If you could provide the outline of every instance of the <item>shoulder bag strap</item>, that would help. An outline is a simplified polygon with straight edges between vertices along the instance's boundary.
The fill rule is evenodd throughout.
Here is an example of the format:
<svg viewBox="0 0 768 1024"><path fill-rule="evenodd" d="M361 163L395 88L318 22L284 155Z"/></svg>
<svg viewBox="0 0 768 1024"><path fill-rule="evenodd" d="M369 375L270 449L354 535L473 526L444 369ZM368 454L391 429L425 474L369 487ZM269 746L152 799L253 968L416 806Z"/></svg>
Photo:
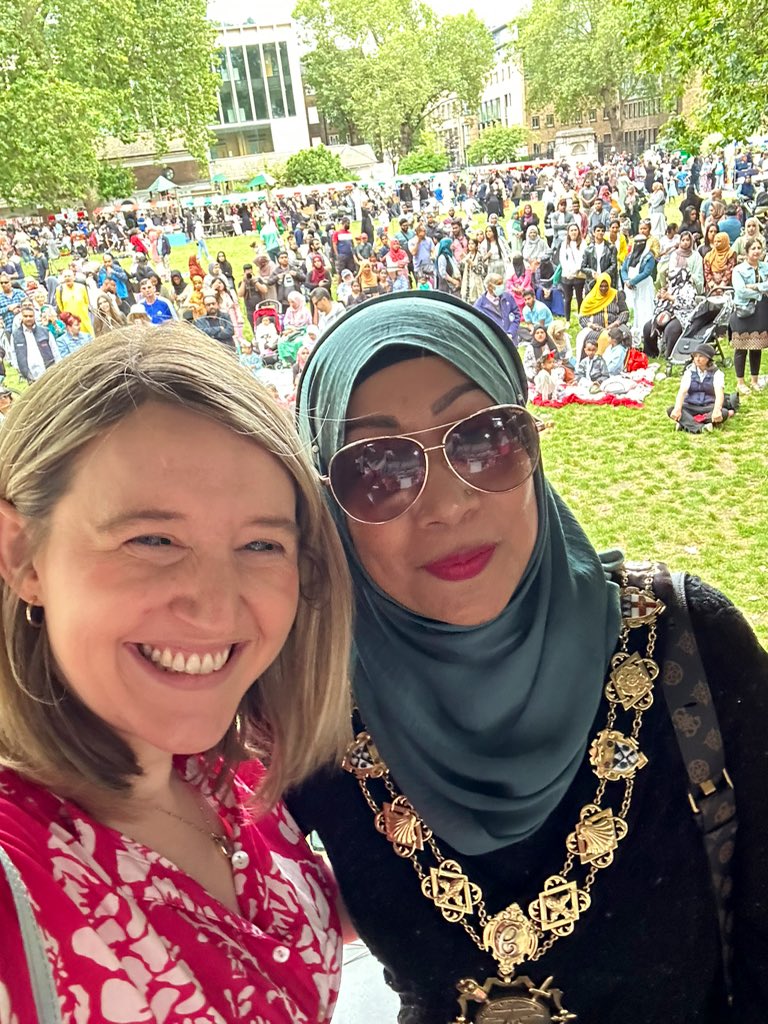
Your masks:
<svg viewBox="0 0 768 1024"><path fill-rule="evenodd" d="M28 891L18 871L4 848L0 844L0 861L9 885L15 906L28 966L37 1017L37 1024L61 1024L60 1008L50 965L45 952L42 935L33 913Z"/></svg>
<svg viewBox="0 0 768 1024"><path fill-rule="evenodd" d="M732 881L731 866L737 829L736 805L733 786L725 764L721 734L716 711L692 627L685 591L685 573L670 574L665 566L654 577L654 589L668 606L668 638L662 671L662 686L688 777L688 798L696 821L702 832L717 908L726 984L730 1001L732 997L731 972L733 914L731 908Z"/></svg>

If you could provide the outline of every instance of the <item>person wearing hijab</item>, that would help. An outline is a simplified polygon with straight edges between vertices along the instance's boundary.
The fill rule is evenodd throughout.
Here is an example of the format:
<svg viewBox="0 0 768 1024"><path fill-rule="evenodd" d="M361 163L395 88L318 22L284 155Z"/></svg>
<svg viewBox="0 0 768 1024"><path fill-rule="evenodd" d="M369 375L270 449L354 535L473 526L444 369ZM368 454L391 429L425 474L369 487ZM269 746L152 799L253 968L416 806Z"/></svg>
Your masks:
<svg viewBox="0 0 768 1024"><path fill-rule="evenodd" d="M216 258L221 274L227 279L227 287L230 289L234 289L234 275L232 266L230 262L226 257L225 251L218 251Z"/></svg>
<svg viewBox="0 0 768 1024"><path fill-rule="evenodd" d="M703 268L706 294L721 294L723 290L732 286L732 275L738 259L732 248L730 239L727 233L718 231L713 240L712 247L703 259Z"/></svg>
<svg viewBox="0 0 768 1024"><path fill-rule="evenodd" d="M461 286L460 270L455 260L452 250L452 242L450 238L444 237L439 241L435 263L436 267L437 290L451 294L457 294Z"/></svg>
<svg viewBox="0 0 768 1024"><path fill-rule="evenodd" d="M331 286L331 275L321 255L316 253L311 256L311 267L308 279L307 286L310 290L320 287L330 290Z"/></svg>
<svg viewBox="0 0 768 1024"><path fill-rule="evenodd" d="M289 292L287 307L283 319L283 336L289 335L301 330L305 330L312 322L311 312L307 307L304 296L298 291Z"/></svg>
<svg viewBox="0 0 768 1024"><path fill-rule="evenodd" d="M633 325L637 332L642 332L644 326L653 316L655 297L654 281L653 276L656 269L657 261L648 239L644 234L635 235L631 251L621 268L621 277L624 284L627 304L633 312Z"/></svg>
<svg viewBox="0 0 768 1024"><path fill-rule="evenodd" d="M189 257L188 264L190 280L191 282L194 276L198 276L202 279L204 279L206 275L197 257L193 255Z"/></svg>
<svg viewBox="0 0 768 1024"><path fill-rule="evenodd" d="M651 226L651 232L657 238L661 238L665 234L667 222L666 223L665 208L667 198L663 183L659 181L654 181L648 202L649 202Z"/></svg>
<svg viewBox="0 0 768 1024"><path fill-rule="evenodd" d="M686 270L699 294L704 294L704 274L703 259L695 247L696 239L689 230L681 230L677 247L670 252L666 270L666 277L671 280L676 273L681 270Z"/></svg>
<svg viewBox="0 0 768 1024"><path fill-rule="evenodd" d="M734 892L733 1013L739 1021L761 1022L768 997L766 930L768 818L764 812L768 659L743 616L723 596L692 576L684 583L691 623L683 646L699 652L708 690L681 660L675 591L658 586L673 608L659 615L656 594L628 590L620 555L614 553L622 596L578 522L546 480L520 359L503 332L475 309L449 296L434 292L380 297L350 311L332 325L303 368L296 401L300 435L323 481L352 575L356 606L352 677L354 737L341 769L320 772L287 799L303 831L318 830L357 932L384 966L386 980L400 997L399 1024L575 1020L589 1024L722 1024L730 1016L715 897L701 829L710 769L707 759L688 775L664 692L679 693L678 729L708 734L700 711L716 711L720 731L709 739L727 761L728 781L717 774L716 793L735 791L739 833L723 854ZM635 697L616 704L618 669L634 654ZM651 562L638 578L654 590ZM630 777L631 788L600 776Z"/></svg>
<svg viewBox="0 0 768 1024"><path fill-rule="evenodd" d="M170 277L171 297L178 310L181 302L181 297L184 293L187 287L181 271L175 269L170 272Z"/></svg>
<svg viewBox="0 0 768 1024"><path fill-rule="evenodd" d="M602 356L609 344L608 332L611 327L628 323L629 313L624 294L613 287L609 273L605 272L598 275L592 288L585 297L580 310L579 323L581 328L576 338L576 360L580 360L584 344L589 341L597 346L598 354Z"/></svg>
<svg viewBox="0 0 768 1024"><path fill-rule="evenodd" d="M506 289L514 298L521 316L525 303L525 291L532 289L532 272L525 262L523 256L517 255L512 257L512 268L506 282Z"/></svg>
<svg viewBox="0 0 768 1024"><path fill-rule="evenodd" d="M549 247L544 239L540 236L537 224L530 224L527 229L522 249L522 256L526 266L530 271L534 272L541 261L549 255Z"/></svg>

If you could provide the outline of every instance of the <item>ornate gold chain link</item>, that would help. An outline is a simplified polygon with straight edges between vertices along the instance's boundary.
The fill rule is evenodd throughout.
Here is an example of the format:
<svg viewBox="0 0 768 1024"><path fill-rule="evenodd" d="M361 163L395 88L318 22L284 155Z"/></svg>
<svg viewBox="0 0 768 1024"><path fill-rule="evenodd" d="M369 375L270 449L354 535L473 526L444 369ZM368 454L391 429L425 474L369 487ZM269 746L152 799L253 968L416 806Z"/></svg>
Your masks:
<svg viewBox="0 0 768 1024"><path fill-rule="evenodd" d="M566 858L559 873L548 877L537 897L528 904L527 912L515 901L494 915L488 915L481 887L471 881L457 860L445 857L427 825L403 794L399 793L368 732L359 733L346 752L343 767L356 776L365 800L374 815L376 829L388 838L396 854L409 860L420 882L422 893L436 906L447 921L460 924L477 947L495 958L501 982L509 982L520 963L538 961L560 938L568 936L591 903L591 891L600 870L612 865L615 850L628 833L627 819L633 795L635 774L648 763L638 744L644 715L653 702L653 686L659 670L653 659L657 636L656 621L666 608L652 592L653 566L649 566L642 588L629 586L627 571L623 571L621 585L622 621L618 652L613 656L604 694L609 705L605 725L589 747L589 760L599 781L593 802L581 808L578 822L566 840ZM647 627L645 656L629 653L629 632L640 626ZM609 783L625 784L618 813L604 803ZM391 799L380 806L368 790L369 779L381 779ZM629 734L615 729L620 710L632 716ZM580 883L573 877L577 865L586 870ZM422 863L422 855L430 852L435 864Z"/></svg>

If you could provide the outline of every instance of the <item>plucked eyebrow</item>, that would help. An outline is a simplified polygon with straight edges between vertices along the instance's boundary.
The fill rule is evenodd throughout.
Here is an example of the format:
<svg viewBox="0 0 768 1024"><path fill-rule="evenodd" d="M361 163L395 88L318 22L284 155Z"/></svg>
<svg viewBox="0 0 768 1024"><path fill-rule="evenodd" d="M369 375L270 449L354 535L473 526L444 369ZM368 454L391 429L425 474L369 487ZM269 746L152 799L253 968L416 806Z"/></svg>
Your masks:
<svg viewBox="0 0 768 1024"><path fill-rule="evenodd" d="M136 524L151 522L163 523L180 522L186 522L186 517L179 513L168 510L147 508L127 511L114 516L96 525L98 533L109 533ZM256 516L242 525L247 526L261 526L283 529L297 536L299 532L298 524L293 520L285 517L275 516Z"/></svg>
<svg viewBox="0 0 768 1024"><path fill-rule="evenodd" d="M396 417L384 414L374 414L367 416L360 417L348 422L347 433L361 429L375 428L380 429L392 429L396 430L400 428L400 424ZM432 415L439 415L446 410L463 395L469 392L482 390L478 385L471 381L466 381L451 389L435 401L430 407Z"/></svg>

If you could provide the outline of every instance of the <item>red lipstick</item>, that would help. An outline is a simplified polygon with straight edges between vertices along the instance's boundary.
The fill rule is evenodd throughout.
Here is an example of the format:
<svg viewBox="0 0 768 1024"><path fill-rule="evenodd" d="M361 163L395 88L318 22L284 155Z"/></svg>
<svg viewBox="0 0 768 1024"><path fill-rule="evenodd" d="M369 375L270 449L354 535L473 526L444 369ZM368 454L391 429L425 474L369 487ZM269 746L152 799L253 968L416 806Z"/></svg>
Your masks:
<svg viewBox="0 0 768 1024"><path fill-rule="evenodd" d="M453 582L471 579L480 574L487 566L496 550L496 545L487 545L482 547L457 552L445 558L423 565L422 568L439 579Z"/></svg>

